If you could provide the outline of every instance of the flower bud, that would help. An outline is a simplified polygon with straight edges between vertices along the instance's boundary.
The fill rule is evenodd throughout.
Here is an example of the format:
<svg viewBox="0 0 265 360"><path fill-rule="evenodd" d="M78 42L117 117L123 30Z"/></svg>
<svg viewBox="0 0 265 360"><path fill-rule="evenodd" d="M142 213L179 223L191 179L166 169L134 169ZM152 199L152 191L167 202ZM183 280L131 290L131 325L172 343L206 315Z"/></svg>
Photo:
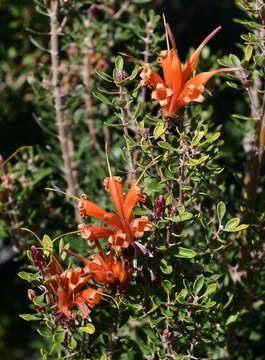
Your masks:
<svg viewBox="0 0 265 360"><path fill-rule="evenodd" d="M165 208L165 200L163 195L159 195L155 203L154 208L154 214L157 219L161 218L164 214Z"/></svg>
<svg viewBox="0 0 265 360"><path fill-rule="evenodd" d="M147 140L149 137L149 129L145 128L141 130L141 134L144 139Z"/></svg>
<svg viewBox="0 0 265 360"><path fill-rule="evenodd" d="M123 81L125 78L125 72L122 70L118 70L117 75L117 81Z"/></svg>
<svg viewBox="0 0 265 360"><path fill-rule="evenodd" d="M46 266L45 260L44 259L42 255L38 249L33 245L31 247L31 253L33 261L35 266L39 271L43 271Z"/></svg>

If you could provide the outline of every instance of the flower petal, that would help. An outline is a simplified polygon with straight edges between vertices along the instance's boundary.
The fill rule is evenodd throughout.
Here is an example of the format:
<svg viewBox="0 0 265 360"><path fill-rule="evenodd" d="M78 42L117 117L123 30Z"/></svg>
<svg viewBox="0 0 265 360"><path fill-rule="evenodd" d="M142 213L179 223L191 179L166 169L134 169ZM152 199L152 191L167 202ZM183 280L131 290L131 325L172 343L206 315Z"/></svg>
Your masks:
<svg viewBox="0 0 265 360"><path fill-rule="evenodd" d="M102 219L106 213L106 211L97 205L92 202L88 200L87 201L87 197L85 194L81 194L81 199L79 203L78 208L80 210L80 214L81 218L85 218L89 216L93 217L97 219Z"/></svg>
<svg viewBox="0 0 265 360"><path fill-rule="evenodd" d="M143 235L145 231L150 231L152 228L152 226L147 216L141 216L143 217L133 219L130 224L130 228L131 232L135 238L141 238Z"/></svg>
<svg viewBox="0 0 265 360"><path fill-rule="evenodd" d="M221 27L222 26L218 26L214 31L209 34L195 51L189 58L184 65L182 72L183 82L185 82L196 68L197 66L199 57L201 52L203 48L208 42L210 40L220 31Z"/></svg>
<svg viewBox="0 0 265 360"><path fill-rule="evenodd" d="M140 200L145 198L143 195L142 190L134 183L131 187L126 196L123 206L125 217L128 222L130 222L132 218L133 214L132 213L133 206L134 208Z"/></svg>
<svg viewBox="0 0 265 360"><path fill-rule="evenodd" d="M86 289L82 291L76 296L75 301L76 302L80 302L81 300L86 303L92 308L99 304L101 301L102 296L101 293L102 293L101 289L96 290L91 288L90 289Z"/></svg>
<svg viewBox="0 0 265 360"><path fill-rule="evenodd" d="M174 109L176 113L180 107L182 107L193 101L196 102L201 102L205 99L201 97L201 95L204 90L204 85L208 82L211 77L218 73L235 71L240 70L237 68L221 68L223 69L219 69L208 72L204 72L197 75L189 80L185 85L179 96L177 103L176 102Z"/></svg>
<svg viewBox="0 0 265 360"><path fill-rule="evenodd" d="M81 236L86 240L88 240L89 245L92 246L95 244L95 240L101 238L107 238L115 231L107 227L96 227L90 226L87 224L83 223L78 225L78 228L81 232Z"/></svg>
<svg viewBox="0 0 265 360"><path fill-rule="evenodd" d="M123 224L125 224L125 218L123 208L124 197L123 192L123 181L121 177L115 176L111 176L113 177L106 178L104 182L106 190L110 193L114 203L121 218Z"/></svg>
<svg viewBox="0 0 265 360"><path fill-rule="evenodd" d="M158 83L160 83L164 84L163 80L162 79L159 74L152 69L152 65L150 64L145 64L144 63L142 72L140 74L141 79L142 77L141 84L143 86L150 86L153 88L155 88Z"/></svg>

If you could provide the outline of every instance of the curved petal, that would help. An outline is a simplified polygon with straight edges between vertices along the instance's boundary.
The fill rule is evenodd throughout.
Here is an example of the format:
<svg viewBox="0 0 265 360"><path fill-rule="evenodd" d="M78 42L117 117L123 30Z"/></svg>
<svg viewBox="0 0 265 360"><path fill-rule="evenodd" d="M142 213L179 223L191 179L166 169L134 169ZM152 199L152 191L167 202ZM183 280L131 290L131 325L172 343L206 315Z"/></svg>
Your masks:
<svg viewBox="0 0 265 360"><path fill-rule="evenodd" d="M105 179L104 183L105 185L106 190L110 193L114 203L121 218L123 224L125 224L125 218L123 208L124 197L123 192L123 181L121 177L116 176L112 176L110 177Z"/></svg>
<svg viewBox="0 0 265 360"><path fill-rule="evenodd" d="M89 241L90 246L94 245L95 240L101 238L107 238L115 231L107 227L97 227L89 226L88 224L82 223L83 224L79 224L78 229L80 230L82 238Z"/></svg>
<svg viewBox="0 0 265 360"><path fill-rule="evenodd" d="M221 30L221 26L219 26L204 39L204 40L195 51L189 58L184 65L182 72L183 82L185 82L196 68L197 66L199 57L202 50L205 45Z"/></svg>
<svg viewBox="0 0 265 360"><path fill-rule="evenodd" d="M80 210L80 214L81 218L85 218L89 216L93 217L100 220L101 219L103 218L106 213L106 211L97 205L92 202L88 200L85 194L83 194L79 203L78 208Z"/></svg>
<svg viewBox="0 0 265 360"><path fill-rule="evenodd" d="M103 218L104 222L105 223L110 226L116 230L119 230L123 228L122 222L121 221L118 215L112 212L109 212L105 214Z"/></svg>
<svg viewBox="0 0 265 360"><path fill-rule="evenodd" d="M237 68L222 68L224 69L219 69L208 72L204 72L197 75L191 79L187 82L186 83L182 91L179 96L178 102L177 102L175 110L177 111L180 108L184 106L193 101L197 102L201 102L205 99L202 99L202 94L204 90L204 85L208 82L211 77L218 73L235 71L240 70Z"/></svg>
<svg viewBox="0 0 265 360"><path fill-rule="evenodd" d="M129 222L131 221L133 214L132 215L132 210L137 204L143 196L142 190L135 184L133 184L127 194L125 198L125 200L123 206L126 220Z"/></svg>
<svg viewBox="0 0 265 360"><path fill-rule="evenodd" d="M145 64L144 63L142 72L140 74L141 79L142 77L141 84L143 86L151 86L152 88L156 88L157 84L161 83L164 84L164 82L160 76L157 72L153 70L151 64Z"/></svg>

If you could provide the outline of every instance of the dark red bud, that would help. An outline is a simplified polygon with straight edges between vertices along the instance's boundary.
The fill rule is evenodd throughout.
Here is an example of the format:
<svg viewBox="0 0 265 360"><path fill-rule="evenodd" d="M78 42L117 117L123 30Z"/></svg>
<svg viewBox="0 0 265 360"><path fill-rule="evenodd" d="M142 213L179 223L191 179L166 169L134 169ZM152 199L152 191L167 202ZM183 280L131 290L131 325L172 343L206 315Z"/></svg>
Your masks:
<svg viewBox="0 0 265 360"><path fill-rule="evenodd" d="M39 271L43 271L45 269L46 265L45 261L42 255L38 249L33 245L31 247L31 253L33 261L35 266Z"/></svg>
<svg viewBox="0 0 265 360"><path fill-rule="evenodd" d="M141 134L142 136L146 141L149 137L149 129L145 128L143 130L142 128Z"/></svg>
<svg viewBox="0 0 265 360"><path fill-rule="evenodd" d="M125 78L125 72L122 70L118 70L117 75L117 81L123 81Z"/></svg>
<svg viewBox="0 0 265 360"><path fill-rule="evenodd" d="M163 217L165 209L165 200L163 195L159 195L155 203L154 208L154 214L157 219Z"/></svg>

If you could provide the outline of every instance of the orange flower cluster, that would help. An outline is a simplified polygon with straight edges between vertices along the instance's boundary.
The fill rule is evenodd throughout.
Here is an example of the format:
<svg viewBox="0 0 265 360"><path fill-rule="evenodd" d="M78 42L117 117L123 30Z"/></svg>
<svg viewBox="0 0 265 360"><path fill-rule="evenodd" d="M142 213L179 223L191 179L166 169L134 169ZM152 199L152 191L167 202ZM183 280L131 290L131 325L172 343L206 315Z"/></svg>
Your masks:
<svg viewBox="0 0 265 360"><path fill-rule="evenodd" d="M91 226L84 223L79 225L79 229L83 238L88 240L89 245L94 245L97 238L107 238L112 248L116 250L116 252L121 253L122 249L126 249L130 245L134 245L134 239L138 239L142 237L145 231L151 231L151 225L147 216L142 216L134 219L132 211L139 201L144 201L145 198L140 188L134 183L131 187L126 197L124 197L123 190L124 185L122 179L116 176L112 176L104 181L106 191L110 193L117 210L119 216L115 213L106 211L97 205L87 199L86 195L81 195L81 200L78 207L80 211L80 216L84 219L90 216L100 220L99 226ZM104 223L110 226L110 227L101 226Z"/></svg>
<svg viewBox="0 0 265 360"><path fill-rule="evenodd" d="M84 264L84 268L69 269L64 271L58 261L54 258L48 269L50 277L48 281L48 286L57 297L57 309L59 314L63 314L69 319L75 318L76 314L70 311L74 306L78 306L84 318L89 316L90 310L100 303L104 289L89 289L81 290L87 283L91 279L97 283L114 286L120 289L126 289L131 278L133 271L131 259L122 257L122 250L134 245L134 240L143 236L144 232L151 229L151 225L147 217L133 218L132 210L140 200L144 200L143 194L140 188L135 184L132 185L127 195L123 195L123 182L121 178L115 176L106 179L104 183L107 191L111 194L114 203L117 209L118 214L111 212L107 212L91 201L87 200L86 195L82 195L78 208L79 208L81 217L85 219L90 216L100 220L99 226L90 226L84 223L78 226L83 238L88 240L89 245L96 245L98 250L98 254L94 255L91 261L78 254L66 249L64 249L68 254L82 260ZM98 240L100 238L108 238L111 248L109 256L103 250ZM102 226L104 223L110 227Z"/></svg>
<svg viewBox="0 0 265 360"><path fill-rule="evenodd" d="M99 289L96 290L91 288L78 291L86 284L89 279L89 276L84 276L84 270L80 268L63 270L62 266L59 263L54 257L52 262L48 269L50 276L47 286L53 291L57 298L57 306L58 314L63 314L69 319L74 319L76 316L76 314L70 310L75 306L78 306L84 318L88 317L90 313L90 309L88 308L93 308L101 302L102 291Z"/></svg>
<svg viewBox="0 0 265 360"><path fill-rule="evenodd" d="M202 95L205 89L204 86L211 77L218 73L234 71L238 70L238 68L225 68L201 73L189 79L190 76L196 69L201 51L211 38L213 38L221 28L220 26L210 34L206 38L182 66L179 59L173 35L168 24L166 24L166 29L172 44L172 49L164 50L161 52L157 61L163 68L164 81L158 73L153 70L151 64L143 64L143 69L140 75L141 79L141 86L150 86L153 90L151 95L152 99L158 101L161 107L163 116L172 118L176 117L178 110L192 102L198 102L200 103L204 101L204 96Z"/></svg>

